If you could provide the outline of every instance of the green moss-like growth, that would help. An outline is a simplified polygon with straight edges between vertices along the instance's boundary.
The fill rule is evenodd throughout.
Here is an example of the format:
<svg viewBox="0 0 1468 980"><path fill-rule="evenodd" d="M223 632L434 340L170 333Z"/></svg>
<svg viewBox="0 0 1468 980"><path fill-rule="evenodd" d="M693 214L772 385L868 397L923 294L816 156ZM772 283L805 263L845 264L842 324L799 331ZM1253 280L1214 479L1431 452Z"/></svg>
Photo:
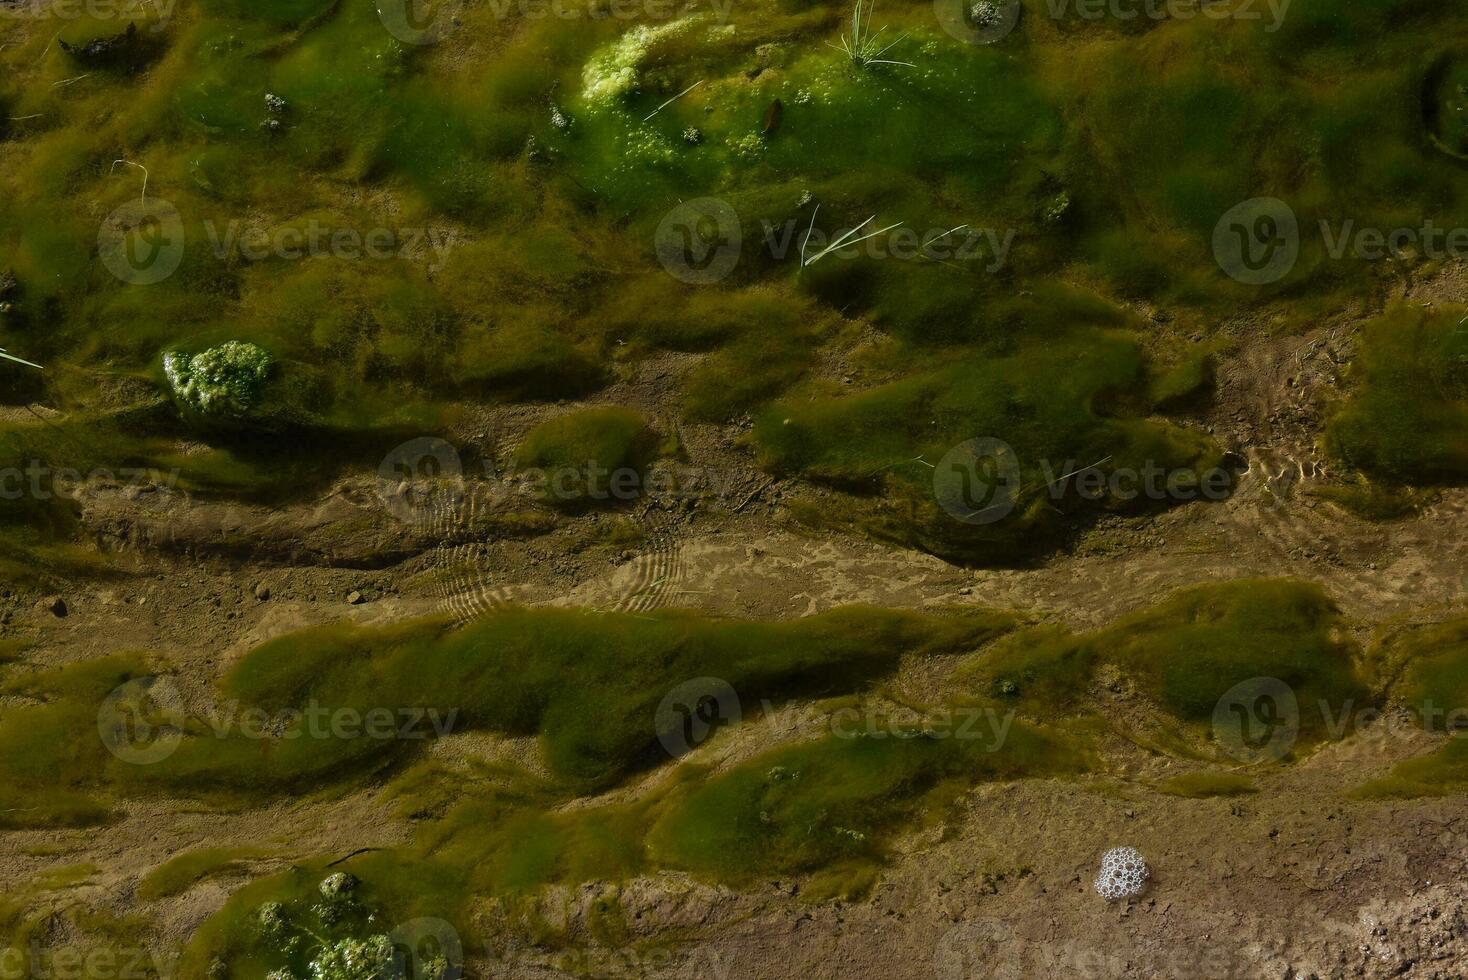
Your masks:
<svg viewBox="0 0 1468 980"><path fill-rule="evenodd" d="M1102 401L1125 403L1126 393L1146 385L1146 367L1135 341L1119 333L1080 329L1001 356L966 350L946 367L851 396L775 406L758 419L754 435L764 464L770 469L883 496L878 503L860 506L856 521L868 531L954 559L981 562L1007 562L1052 544L1065 511L1088 507L1062 478L1093 464L1104 473L1124 468L1138 474L1150 467L1170 471L1170 479L1195 497L1202 472L1222 457L1206 438L1164 424L1100 410ZM951 512L954 501L940 500L937 479L963 497L970 475L954 469L943 457L966 441L978 438L999 440L1011 449L1014 472L1006 512L994 521L972 523ZM1126 506L1106 488L1090 506Z"/></svg>
<svg viewBox="0 0 1468 980"><path fill-rule="evenodd" d="M1390 664L1402 672L1393 690L1399 700L1422 718L1432 717L1432 724L1438 725L1447 712L1457 712L1462 720L1468 720L1468 618L1459 618L1435 626L1415 629L1396 639L1384 652Z"/></svg>
<svg viewBox="0 0 1468 980"><path fill-rule="evenodd" d="M610 474L633 474L640 480L656 449L657 438L640 413L625 408L594 408L560 415L537 426L528 433L516 452L515 460L517 467L544 470L548 477L544 489L544 500L555 505L574 508L613 498Z"/></svg>
<svg viewBox="0 0 1468 980"><path fill-rule="evenodd" d="M809 346L801 344L799 336L777 330L769 333L751 334L716 352L690 372L686 383L685 410L690 419L707 422L725 422L760 405L794 384L808 368L811 359Z"/></svg>
<svg viewBox="0 0 1468 980"><path fill-rule="evenodd" d="M0 793L0 830L25 830L47 828L80 828L101 826L110 823L116 816L109 806L88 795L39 787L8 789Z"/></svg>
<svg viewBox="0 0 1468 980"><path fill-rule="evenodd" d="M392 751L382 753L383 738L335 737L329 727L313 737L281 740L260 736L243 738L238 728L214 732L211 719L181 717L166 687L155 692L156 675L141 657L119 655L80 663L9 683L8 688L35 701L16 709L0 723L1 774L18 802L8 822L23 825L81 825L106 822L110 796L154 793L161 784L193 795L241 794L264 787L306 789L329 784L332 770L345 774L394 758Z"/></svg>
<svg viewBox="0 0 1468 980"><path fill-rule="evenodd" d="M261 0L257 2L241 0L207 0L203 5L211 15L238 19L257 18L277 25L288 26L305 22L325 12L330 6L329 0Z"/></svg>
<svg viewBox="0 0 1468 980"><path fill-rule="evenodd" d="M149 676L151 672L142 657L116 654L6 681L4 692L31 700L9 712L0 723L0 754L8 783L59 788L81 788L93 780L109 752L98 734L97 706L111 693L129 682Z"/></svg>
<svg viewBox="0 0 1468 980"><path fill-rule="evenodd" d="M1355 797L1365 799L1402 799L1460 794L1468 789L1468 735L1458 734L1451 737L1437 750L1427 755L1404 762L1396 766L1384 777L1367 782L1352 792Z"/></svg>
<svg viewBox="0 0 1468 980"><path fill-rule="evenodd" d="M547 764L569 785L588 789L608 785L636 767L658 759L657 705L674 687L697 677L718 677L732 686L749 711L766 699L849 693L892 670L903 652L968 652L1011 627L1009 618L982 613L947 617L852 608L783 623L711 621L685 613L626 616L547 609L502 611L458 632L432 622L375 630L331 626L273 641L245 656L220 682L220 699L244 706L229 728L217 732L204 722L169 721L160 705L138 704L157 735L178 726L170 752L144 766L116 759L94 735L99 703L126 681L145 676L146 666L134 659L95 661L27 682L44 702L17 710L0 728L6 775L13 785L131 794L165 787L174 792L249 798L323 788L395 763L447 730L477 729L539 737ZM1047 719L1077 711L1096 666L1115 663L1162 707L1187 723L1205 723L1222 693L1251 676L1276 676L1293 687L1302 705L1366 703L1347 645L1335 637L1336 612L1316 589L1290 582L1242 582L1193 590L1090 636L1022 634L1003 642L970 667L970 683L989 700ZM294 710L283 732L243 733L248 711L278 718ZM327 718L357 718L347 736L299 714L305 704L317 705ZM393 738L369 737L365 719L386 714ZM1301 734L1319 738L1322 719L1306 712ZM411 739L396 738L404 711L416 719Z"/></svg>
<svg viewBox="0 0 1468 980"><path fill-rule="evenodd" d="M1194 400L1211 389L1213 382L1213 351L1206 347L1200 347L1187 352L1178 362L1156 376L1150 384L1149 394L1152 402L1161 407L1180 405Z"/></svg>
<svg viewBox="0 0 1468 980"><path fill-rule="evenodd" d="M1431 490L1421 490L1393 484L1370 481L1363 479L1334 486L1320 486L1309 489L1310 495L1328 501L1365 520L1383 522L1403 519L1417 514L1436 494Z"/></svg>
<svg viewBox="0 0 1468 980"><path fill-rule="evenodd" d="M251 860L266 856L266 852L256 848L240 847L210 847L178 854L143 876L136 889L137 897L146 902L181 894L199 882L215 876L241 872L248 869Z"/></svg>
<svg viewBox="0 0 1468 980"><path fill-rule="evenodd" d="M1360 798L1408 798L1447 795L1461 792L1468 787L1468 738L1459 730L1468 723L1468 618L1461 617L1438 624L1413 628L1391 638L1376 652L1385 675L1395 677L1391 690L1394 702L1410 712L1414 723L1433 733L1453 732L1434 752L1397 764L1388 774L1358 787L1353 794Z"/></svg>
<svg viewBox="0 0 1468 980"><path fill-rule="evenodd" d="M631 806L604 805L568 813L549 812L536 806L516 807L475 802L455 809L447 820L442 838L435 842L435 850L450 862L460 863L471 872L465 888L506 897L532 894L543 886L558 882L623 881L648 869L645 843L649 808L645 803Z"/></svg>
<svg viewBox="0 0 1468 980"><path fill-rule="evenodd" d="M1424 108L1426 112L1428 126L1438 145L1447 152L1468 160L1468 57L1461 51L1447 53L1427 76Z"/></svg>
<svg viewBox="0 0 1468 980"><path fill-rule="evenodd" d="M1468 326L1463 323L1468 310L1455 308L1430 310L1402 305L1366 325L1353 371L1354 387L1347 402L1329 423L1325 443L1333 455L1370 476L1401 484L1461 483L1468 478Z"/></svg>
<svg viewBox="0 0 1468 980"><path fill-rule="evenodd" d="M881 857L888 832L901 821L951 798L951 793L976 781L1073 772L1084 765L1082 757L1043 731L1021 724L1011 727L1001 745L978 739L948 738L894 728L883 737L836 737L768 752L692 790L653 826L648 840L654 855L663 862L738 883L772 873L799 873L846 863L869 863Z"/></svg>
<svg viewBox="0 0 1468 980"><path fill-rule="evenodd" d="M1207 726L1220 699L1238 684L1256 677L1278 678L1292 689L1300 706L1300 736L1308 742L1326 737L1328 718L1339 717L1346 708L1371 702L1351 643L1342 636L1337 608L1316 585L1290 580L1245 580L1186 589L1156 607L1128 616L1103 630L1078 636L1051 629L1013 635L977 657L967 669L976 692L1042 719L1087 710L1086 694L1097 669L1105 663L1117 667L1152 700L1185 724Z"/></svg>
<svg viewBox="0 0 1468 980"><path fill-rule="evenodd" d="M1261 31L1231 31L1222 45L1210 20L1116 23L1069 17L1001 44L969 45L937 29L928 9L879 9L903 65L861 70L832 48L850 12L779 2L635 24L602 18L516 20L464 9L462 64L393 36L372 4L298 0L206 0L161 24L153 7L19 32L0 53L4 138L17 157L1 179L0 250L16 277L0 343L47 363L47 392L68 415L127 410L71 379L73 367L117 378L149 372L161 351L199 352L233 338L272 351L280 375L310 380L312 419L349 430L379 426L401 406L460 395L506 399L580 398L606 382L606 355L633 360L663 347L710 355L688 378L683 416L721 422L758 409L830 362L835 332L786 328L789 320L876 330L912 349L1005 362L1043 333L1002 309L1069 266L1113 293L1144 293L1209 314L1271 292L1235 284L1217 270L1207 242L1220 213L1245 198L1276 195L1294 206L1304 230L1349 213L1363 227L1465 226L1468 216L1460 162L1439 151L1457 146L1465 12L1454 3L1318 1ZM722 198L739 216L745 242L731 280L693 300L657 266L650 243L670 207L701 194ZM112 166L124 147L148 173L145 200L176 204L189 240L178 272L144 290L117 281L97 255L97 216L141 200L141 169ZM869 218L924 237L955 227L1017 232L1004 263L877 259L860 248L799 267L800 237L813 217L826 236ZM294 229L315 218L352 230L432 230L441 236L388 261L213 255L217 232ZM1328 257L1316 235L1304 235L1301 262L1284 282L1302 318L1351 298L1373 300L1407 260L1376 265ZM894 488L887 499L828 508L829 516L953 556L1002 550L988 539L951 542L914 494ZM1174 374L1124 381L1125 408L1103 395L1095 406L1101 420L1133 421L1199 387L1201 365L1185 361ZM281 454L230 458L229 489L249 490L272 481ZM949 365L917 358L881 364L871 379L915 382ZM1409 468L1442 462L1453 415L1446 411ZM1040 550L1057 540L1041 507L1015 540ZM816 383L787 397L796 406L830 395ZM269 389L256 412L281 402Z"/></svg>
<svg viewBox="0 0 1468 980"><path fill-rule="evenodd" d="M163 356L163 368L175 397L183 407L207 417L244 418L258 407L273 360L269 352L252 343L231 341L190 356L177 351Z"/></svg>
<svg viewBox="0 0 1468 980"><path fill-rule="evenodd" d="M1040 627L1015 634L995 644L992 648L961 667L958 675L977 695L1017 706L1029 717L1059 716L1080 710L1097 661L1097 650L1068 631L1057 627Z"/></svg>
<svg viewBox="0 0 1468 980"><path fill-rule="evenodd" d="M392 975L438 980L453 976L464 966L456 935L439 935L428 922L382 908L382 892L348 872L331 871L316 862L255 883L234 894L221 914L211 919L194 937L180 962L200 976L215 959L231 965L231 974L280 980L369 980ZM445 949L443 939L453 946Z"/></svg>
<svg viewBox="0 0 1468 980"><path fill-rule="evenodd" d="M917 67L888 73L860 71L818 42L831 24L817 10L763 9L735 25L720 25L704 14L652 26L635 25L587 53L569 109L572 124L559 127L547 117L536 136L569 161L579 180L619 207L666 208L683 195L715 192L747 175L765 182L820 179L855 172L940 177L951 189L992 206L1008 197L1012 183L1030 177L1022 162L1043 160L1056 149L1061 128L1058 114L1026 67L1001 51L955 45L927 19L890 10L892 37L904 31ZM855 134L877 131L887 134L879 149ZM659 106L695 84L699 86L652 115ZM778 120L767 126L764 120L778 99ZM789 38L803 34L810 42L790 45ZM699 131L696 140L684 137L690 127Z"/></svg>
<svg viewBox="0 0 1468 980"><path fill-rule="evenodd" d="M1203 722L1210 718L1221 696L1236 684L1255 676L1275 677L1290 685L1302 705L1327 704L1338 712L1346 703L1366 701L1366 693L1358 676L1353 646L1341 633L1338 609L1317 585L1287 580L1248 580L1186 590L1154 609L1120 621L1108 629L1099 647L1102 658L1128 668L1163 705L1185 720ZM1325 720L1306 710L1301 729L1318 736Z"/></svg>
<svg viewBox="0 0 1468 980"><path fill-rule="evenodd" d="M720 622L680 613L638 617L553 610L508 610L458 633L380 634L339 630L315 631L262 647L239 664L224 680L224 692L267 708L316 698L326 704L408 704L460 710L461 724L516 734L540 733L547 760L556 771L579 783L599 785L617 777L656 744L655 707L673 686L703 675L724 679L752 706L762 698L847 690L891 669L902 650L961 650L1007 628L1007 618L980 614L949 619L853 608L787 623Z"/></svg>
<svg viewBox="0 0 1468 980"><path fill-rule="evenodd" d="M1206 389L1204 366L1149 338L1139 345L1176 371L1102 379L1055 414L1024 389L1096 360L1096 339L1008 309L1026 293L1052 308L1042 283L1071 268L1107 294L1147 294L1207 316L1270 293L1233 284L1216 267L1207 241L1222 211L1246 198L1275 194L1294 206L1303 229L1346 214L1379 229L1468 224L1460 162L1433 148L1456 146L1465 12L1454 4L1316 1L1269 30L1231 31L1222 45L1208 18L1122 26L1067 19L999 45L967 45L935 27L929 10L878 10L906 65L862 70L833 50L846 16L820 6L763 4L634 24L603 18L516 20L462 10L462 64L394 36L372 5L300 0L207 0L162 24L147 3L123 18L83 18L56 32L22 31L0 53L4 137L17 158L4 172L0 248L17 283L3 298L0 343L48 365L20 400L47 396L71 418L123 422L122 456L150 459L166 441L194 437L113 398L114 382L153 371L160 351L198 353L232 340L269 350L276 363L256 405L208 415L185 394L178 403L229 449L190 454L189 489L306 488L297 471L321 449L250 454L235 443L259 430L379 431L444 398L550 401L583 397L647 354L666 348L708 355L686 375L682 417L724 423L778 399L819 415L832 392L810 369L873 329L901 350L860 379L897 385L886 405L920 415L935 384L1003 388L989 371L953 369L961 353L1013 370L1016 415L1035 410L1041 429L1084 405L1101 436L1056 431L1059 447L1014 444L1021 454L1058 449L1081 466L1157 438L1167 460L1193 460L1199 446L1142 418ZM1069 503L1020 508L1013 531L952 529L901 467L937 446L939 423L902 430L904 457L872 426L890 471L866 481L869 498L822 503L826 519L963 560L1012 560L1060 542ZM98 216L141 200L143 171L113 165L122 147L147 169L146 201L175 204L188 234L180 268L144 290L116 280L97 254ZM654 231L677 202L708 194L729 202L744 232L739 265L718 289L688 290L657 266ZM812 221L827 236L870 218L924 238L950 228L1016 233L1003 261L875 258L895 233L800 268L801 237ZM1345 299L1372 300L1407 261L1376 264L1327 257L1317 235L1305 235L1298 267L1283 282L1302 320ZM349 258L328 245L307 256L216 254L221 236L295 230L315 219L342 231L431 231L386 260ZM1371 410L1349 450L1383 471L1447 468L1454 481L1453 415L1434 398L1416 413L1426 436L1415 460L1371 443ZM798 468L803 461L772 437L762 445ZM1075 316L1067 327L1117 323Z"/></svg>
<svg viewBox="0 0 1468 980"><path fill-rule="evenodd" d="M933 731L881 724L887 737L835 736L772 750L715 777L694 765L644 799L562 808L537 793L454 793L455 806L411 847L372 852L351 859L359 904L375 906L396 922L424 915L453 921L472 906L472 896L495 896L510 905L550 884L620 881L663 868L680 869L738 886L770 873L791 874L815 871L811 897L855 897L873 882L890 843L909 821L940 822L945 807L977 781L1073 774L1091 765L1089 754L1055 734L1023 723L1003 726L1000 740L937 737ZM310 919L304 910L322 873L317 862L243 888L195 934L184 963L206 962L215 956L235 963L280 962L260 927L262 910L281 927ZM595 939L626 941L626 928L614 895L604 895L590 907L586 926Z"/></svg>
<svg viewBox="0 0 1468 980"><path fill-rule="evenodd" d="M21 710L0 726L0 746L17 749L3 773L23 785L71 785L133 795L166 790L209 798L244 800L330 788L401 761L447 731L479 730L539 736L547 764L569 785L587 790L606 785L638 766L667 759L658 749L657 704L676 686L700 677L721 677L751 710L765 699L850 692L892 669L905 652L964 652L1011 628L1010 617L978 613L943 618L854 607L787 623L712 621L684 612L634 616L547 609L506 609L457 632L436 621L375 630L338 626L313 629L265 644L244 657L220 682L220 702L236 706L212 719L169 719L159 705L136 707L151 712L153 739L135 747L148 752L158 737L170 739L160 757L143 766L114 759L95 736L98 705L106 694L144 669L133 661L88 663L81 680L97 675L96 685L78 687L73 673L64 674L69 694L48 693L51 703Z"/></svg>
<svg viewBox="0 0 1468 980"><path fill-rule="evenodd" d="M608 784L638 765L667 758L658 752L657 705L674 687L699 677L721 677L753 709L765 699L850 692L893 668L904 651L963 652L1010 628L1009 617L982 614L942 617L853 608L787 623L710 621L690 614L627 616L558 610L506 610L458 632L433 621L377 630L337 626L311 630L264 645L243 658L221 681L220 716L184 719L149 694L148 667L135 657L98 660L30 679L22 690L41 700L0 721L1 775L28 799L23 823L75 823L103 819L107 809L79 794L172 792L237 800L324 789L397 762L446 732L470 729L539 736L547 763L569 784L589 789ZM144 718L146 739L125 742L119 754L97 737L98 713L105 698L121 690L110 716Z"/></svg>
<svg viewBox="0 0 1468 980"><path fill-rule="evenodd" d="M484 334L471 334L455 365L453 378L468 390L506 399L528 401L549 401L586 395L601 387L607 379L607 372L598 362L555 330L528 322L522 321Z"/></svg>
<svg viewBox="0 0 1468 980"><path fill-rule="evenodd" d="M82 662L54 670L7 679L3 687L5 694L26 698L28 702L8 710L0 724L0 781L5 787L0 799L0 822L12 827L83 826L107 823L111 815L101 773L114 761L98 732L98 707L117 687L149 674L146 663L137 656L119 655Z"/></svg>
<svg viewBox="0 0 1468 980"><path fill-rule="evenodd" d="M32 641L17 637L7 637L0 640L0 667L20 659L21 655L32 645Z"/></svg>

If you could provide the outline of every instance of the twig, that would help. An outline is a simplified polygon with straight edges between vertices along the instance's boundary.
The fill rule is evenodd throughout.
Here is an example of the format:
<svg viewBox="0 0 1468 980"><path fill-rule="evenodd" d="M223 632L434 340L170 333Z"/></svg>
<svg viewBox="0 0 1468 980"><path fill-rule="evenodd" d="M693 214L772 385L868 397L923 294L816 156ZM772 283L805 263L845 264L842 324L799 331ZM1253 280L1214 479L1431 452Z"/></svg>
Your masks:
<svg viewBox="0 0 1468 980"><path fill-rule="evenodd" d="M357 849L342 857L327 864L326 867L333 867L361 854L383 850L381 847L368 847Z"/></svg>
<svg viewBox="0 0 1468 980"><path fill-rule="evenodd" d="M681 98L699 86L703 84L705 80L700 80L663 103L644 118L643 121L648 121L669 105Z"/></svg>
<svg viewBox="0 0 1468 980"><path fill-rule="evenodd" d="M1036 492L1044 491L1077 474L1100 465L1112 459L1109 454L1089 466L1079 468L1055 478L1048 483L1036 488ZM1022 483L1009 493L1009 499L1015 502L1019 501L1029 487Z"/></svg>
<svg viewBox="0 0 1468 980"><path fill-rule="evenodd" d="M91 72L85 74L53 83L51 87L54 88L69 85L87 78L91 76Z"/></svg>
<svg viewBox="0 0 1468 980"><path fill-rule="evenodd" d="M59 37L61 32L59 31L52 36L38 58L36 64L40 64L44 59L46 55L49 51L51 46Z"/></svg>
<svg viewBox="0 0 1468 980"><path fill-rule="evenodd" d="M109 176L113 176L117 165L122 164L134 167L141 170L144 176L142 191L141 203L146 206L146 191L149 178L149 174L148 170L145 166L123 159L119 159L114 161L109 171Z"/></svg>
<svg viewBox="0 0 1468 980"><path fill-rule="evenodd" d="M772 480L767 480L748 494L739 504L732 509L731 513L740 513L775 482Z"/></svg>
<svg viewBox="0 0 1468 980"><path fill-rule="evenodd" d="M22 359L6 353L5 349L0 348L0 358L27 366L35 368L39 370L45 370L42 366Z"/></svg>

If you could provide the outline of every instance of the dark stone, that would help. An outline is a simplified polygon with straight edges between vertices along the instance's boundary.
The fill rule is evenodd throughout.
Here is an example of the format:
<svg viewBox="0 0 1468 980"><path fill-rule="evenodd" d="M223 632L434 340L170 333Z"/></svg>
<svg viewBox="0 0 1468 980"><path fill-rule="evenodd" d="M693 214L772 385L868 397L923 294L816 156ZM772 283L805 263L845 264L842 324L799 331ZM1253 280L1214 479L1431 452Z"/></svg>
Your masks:
<svg viewBox="0 0 1468 980"><path fill-rule="evenodd" d="M62 50L80 64L93 68L118 70L128 72L140 70L149 62L162 53L163 45L157 35L145 38L139 31L136 23L130 23L125 31L119 34L94 39L82 45L72 45L62 39L58 42Z"/></svg>

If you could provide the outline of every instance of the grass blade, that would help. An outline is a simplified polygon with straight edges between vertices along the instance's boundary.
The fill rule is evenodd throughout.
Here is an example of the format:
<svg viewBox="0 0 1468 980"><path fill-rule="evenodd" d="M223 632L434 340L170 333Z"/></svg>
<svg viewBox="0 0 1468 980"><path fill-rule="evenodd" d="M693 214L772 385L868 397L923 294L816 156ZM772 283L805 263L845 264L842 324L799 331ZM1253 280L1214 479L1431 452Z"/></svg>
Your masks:
<svg viewBox="0 0 1468 980"><path fill-rule="evenodd" d="M3 359L41 370L45 370L42 366L22 359L18 357L6 353L5 349L0 349L0 359Z"/></svg>

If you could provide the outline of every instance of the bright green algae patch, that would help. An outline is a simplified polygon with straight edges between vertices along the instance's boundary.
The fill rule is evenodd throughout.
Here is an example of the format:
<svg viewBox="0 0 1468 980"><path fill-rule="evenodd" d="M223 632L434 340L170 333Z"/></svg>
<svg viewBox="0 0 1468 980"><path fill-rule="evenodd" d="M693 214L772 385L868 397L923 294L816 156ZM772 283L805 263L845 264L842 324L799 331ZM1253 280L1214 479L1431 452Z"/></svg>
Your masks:
<svg viewBox="0 0 1468 980"><path fill-rule="evenodd" d="M183 975L203 976L227 963L228 976L245 980L273 980L311 977L320 980L367 980L395 974L422 980L449 980L458 975L451 966L462 966L459 937L473 937L461 919L453 932L442 911L421 901L405 905L394 901L402 894L389 883L383 885L334 868L324 860L296 864L284 873L255 881L232 895L221 912L210 918L194 933L178 964ZM408 884L422 895L435 894L434 868L419 866Z"/></svg>
<svg viewBox="0 0 1468 980"><path fill-rule="evenodd" d="M179 854L151 871L140 880L136 892L139 899L151 901L182 893L201 881L220 875L239 873L248 870L251 861L267 856L269 852L258 848L238 847L212 847L194 850Z"/></svg>
<svg viewBox="0 0 1468 980"><path fill-rule="evenodd" d="M243 416L255 408L260 399L271 364L269 352L253 344L232 341L191 356L176 351L164 355L163 367L176 399L189 409L208 415Z"/></svg>
<svg viewBox="0 0 1468 980"><path fill-rule="evenodd" d="M577 177L616 205L667 208L681 197L720 191L733 197L738 208L756 204L754 189L794 181L820 195L827 179L860 171L880 186L888 175L897 175L909 192L920 195L921 180L941 181L970 205L1025 202L1012 185L1036 181L1038 174L1024 163L1045 163L1060 146L1060 116L1015 55L995 48L975 49L952 44L928 24L914 23L907 44L918 63L917 69L863 72L823 46L782 43L781 30L810 32L821 19L815 11L782 11L735 29L699 15L652 27L636 26L594 51L586 63L578 93L559 118L549 115L538 137L573 164ZM697 87L648 119L659 104L691 86ZM774 41L755 54L759 34ZM864 135L882 131L880 144Z"/></svg>

